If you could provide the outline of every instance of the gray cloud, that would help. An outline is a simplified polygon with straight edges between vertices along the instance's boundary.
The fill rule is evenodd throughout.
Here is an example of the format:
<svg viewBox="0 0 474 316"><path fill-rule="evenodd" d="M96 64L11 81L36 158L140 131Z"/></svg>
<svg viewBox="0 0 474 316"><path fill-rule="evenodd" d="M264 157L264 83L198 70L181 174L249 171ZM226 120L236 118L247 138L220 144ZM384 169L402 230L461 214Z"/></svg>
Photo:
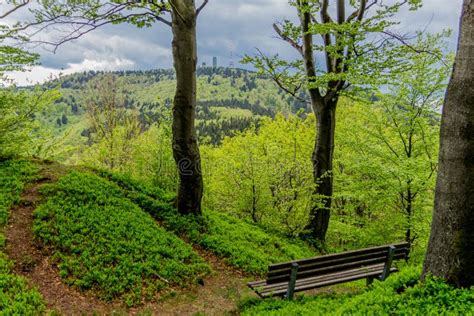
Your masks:
<svg viewBox="0 0 474 316"><path fill-rule="evenodd" d="M213 55L217 57L220 65L229 65L231 52L233 52L235 65L242 55L255 53L255 46L268 53L278 52L282 56L290 58L295 56L292 48L274 37L272 23L285 18L296 18L294 10L285 0L211 0L199 17L198 26L198 39L199 61L211 63ZM171 30L166 25L157 24L151 28L139 29L130 25L120 25L108 26L86 35L79 39L61 46L54 55L40 48L42 66L47 69L69 69L73 64L93 67L106 67L109 60L108 69L124 68L129 69L141 69L168 68L172 66L171 53ZM404 9L398 16L401 23L398 27L401 32L409 32L426 27L429 32L438 32L447 27L457 31L461 0L424 0L424 7L414 13ZM454 50L457 36L455 31L449 46ZM52 34L43 34L47 38Z"/></svg>

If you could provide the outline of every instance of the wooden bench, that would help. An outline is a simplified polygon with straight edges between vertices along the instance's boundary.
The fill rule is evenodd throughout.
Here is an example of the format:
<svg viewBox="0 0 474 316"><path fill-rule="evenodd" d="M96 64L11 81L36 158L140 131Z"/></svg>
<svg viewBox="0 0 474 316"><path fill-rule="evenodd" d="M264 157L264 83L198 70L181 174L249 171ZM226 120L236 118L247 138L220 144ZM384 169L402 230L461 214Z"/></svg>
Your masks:
<svg viewBox="0 0 474 316"><path fill-rule="evenodd" d="M271 296L283 296L291 300L293 297L293 293L326 286L362 279L367 279L367 285L371 284L374 279L385 280L389 274L399 270L392 266L392 261L395 260L407 259L409 252L409 243L399 243L397 244L375 247L358 250L339 253L271 265L269 267L266 279L264 280L249 282L248 286L256 292L259 296L263 298Z"/></svg>

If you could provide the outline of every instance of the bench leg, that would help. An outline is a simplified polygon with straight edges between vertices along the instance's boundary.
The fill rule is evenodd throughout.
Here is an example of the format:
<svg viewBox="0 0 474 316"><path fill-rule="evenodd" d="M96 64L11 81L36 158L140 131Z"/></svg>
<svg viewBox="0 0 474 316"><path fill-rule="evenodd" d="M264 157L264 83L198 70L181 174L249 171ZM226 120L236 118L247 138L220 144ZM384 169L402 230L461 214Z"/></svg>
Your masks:
<svg viewBox="0 0 474 316"><path fill-rule="evenodd" d="M385 263L383 272L379 279L382 281L383 281L389 276L392 263L396 248L393 245L389 246L389 247L387 259Z"/></svg>
<svg viewBox="0 0 474 316"><path fill-rule="evenodd" d="M367 287L371 286L374 280L374 279L373 277L369 277L366 279L366 283Z"/></svg>
<svg viewBox="0 0 474 316"><path fill-rule="evenodd" d="M294 295L294 291L296 283L297 274L298 268L298 264L296 263L292 263L291 268L290 280L288 284L287 293L285 297L289 300L292 300Z"/></svg>

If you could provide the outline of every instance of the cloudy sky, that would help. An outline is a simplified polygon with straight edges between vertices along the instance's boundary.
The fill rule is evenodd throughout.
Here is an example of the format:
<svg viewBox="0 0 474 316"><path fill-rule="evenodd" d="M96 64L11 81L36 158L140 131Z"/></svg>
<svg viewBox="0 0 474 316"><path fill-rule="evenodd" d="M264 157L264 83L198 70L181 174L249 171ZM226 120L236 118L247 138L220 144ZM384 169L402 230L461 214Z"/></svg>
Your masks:
<svg viewBox="0 0 474 316"><path fill-rule="evenodd" d="M10 74L20 84L33 83L58 74L89 70L118 70L168 68L172 67L171 50L171 30L165 25L157 23L153 28L139 29L129 25L120 25L108 26L90 33L79 39L61 46L53 54L45 48L35 48L41 55L41 66L36 67L29 72L21 74ZM286 0L211 0L199 17L198 26L198 37L199 63L204 62L211 64L213 55L217 57L219 65L228 66L231 61L238 67L241 56L254 53L257 47L267 53L277 53L290 58L294 56L292 49L285 43L275 38L271 23L287 18L295 18L294 8L290 7ZM462 0L424 0L422 8L415 12L404 10L397 15L400 22L398 32L405 33L425 28L430 32L437 32L448 28L454 30L450 43L450 48L455 49L460 9ZM16 19L25 17L20 12ZM202 0L196 0L198 4Z"/></svg>

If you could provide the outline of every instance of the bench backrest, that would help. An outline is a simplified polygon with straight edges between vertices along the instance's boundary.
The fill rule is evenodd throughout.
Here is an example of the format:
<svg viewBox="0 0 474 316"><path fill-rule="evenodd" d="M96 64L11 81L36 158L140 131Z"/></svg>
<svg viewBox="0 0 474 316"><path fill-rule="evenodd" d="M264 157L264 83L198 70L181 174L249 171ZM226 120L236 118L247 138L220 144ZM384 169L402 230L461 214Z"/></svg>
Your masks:
<svg viewBox="0 0 474 316"><path fill-rule="evenodd" d="M379 264L384 264L386 261L390 244L385 246L381 246L334 254L326 255L305 259L270 265L267 275L267 284L285 282L290 281L291 267L292 263L298 263L297 279L310 277L354 269ZM407 259L409 251L409 243L404 243L392 244L395 248L394 260Z"/></svg>

